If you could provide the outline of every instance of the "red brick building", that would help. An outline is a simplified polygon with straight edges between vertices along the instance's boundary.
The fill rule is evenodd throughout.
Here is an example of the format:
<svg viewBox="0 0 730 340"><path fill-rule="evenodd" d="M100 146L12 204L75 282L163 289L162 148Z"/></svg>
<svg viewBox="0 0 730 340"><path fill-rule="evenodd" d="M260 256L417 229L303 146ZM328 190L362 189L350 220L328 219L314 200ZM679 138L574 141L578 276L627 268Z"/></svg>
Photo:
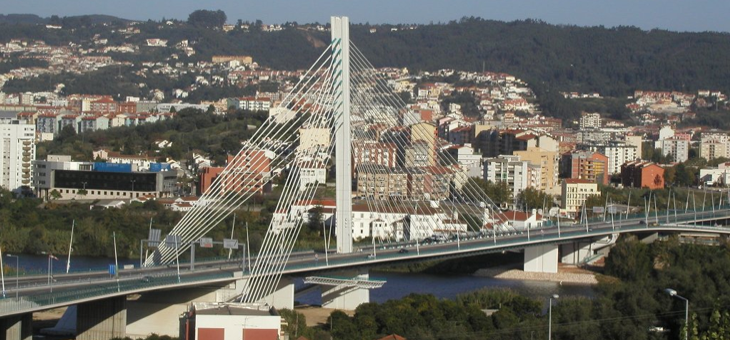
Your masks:
<svg viewBox="0 0 730 340"><path fill-rule="evenodd" d="M230 172L222 185L225 191L233 191L241 193L250 192L261 194L270 190L268 184L271 174L271 160L263 150L243 150L240 154L235 156L229 155L227 161L227 166ZM220 180L224 167L211 167L204 168L200 175L200 192L205 193L215 182Z"/></svg>
<svg viewBox="0 0 730 340"><path fill-rule="evenodd" d="M665 184L664 179L664 173L665 169L654 163L641 161L635 161L631 162L627 162L621 166L621 177L623 186L628 187L656 189L663 188Z"/></svg>
<svg viewBox="0 0 730 340"><path fill-rule="evenodd" d="M561 158L560 167L561 178L583 179L608 186L610 176L607 173L608 157L600 153L587 151L574 151L563 154Z"/></svg>

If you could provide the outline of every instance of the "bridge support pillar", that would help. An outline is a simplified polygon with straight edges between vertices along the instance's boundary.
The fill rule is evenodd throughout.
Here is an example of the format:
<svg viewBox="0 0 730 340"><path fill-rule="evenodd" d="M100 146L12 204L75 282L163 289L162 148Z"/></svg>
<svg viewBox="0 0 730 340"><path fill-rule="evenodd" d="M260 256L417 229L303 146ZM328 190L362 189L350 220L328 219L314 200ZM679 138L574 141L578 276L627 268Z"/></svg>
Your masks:
<svg viewBox="0 0 730 340"><path fill-rule="evenodd" d="M107 340L113 338L124 338L126 335L127 317L126 302L126 296L122 296L84 303L77 306L77 340Z"/></svg>
<svg viewBox="0 0 730 340"><path fill-rule="evenodd" d="M4 340L32 340L32 314L30 313L20 315L10 316L0 319L0 327L2 338Z"/></svg>
<svg viewBox="0 0 730 340"><path fill-rule="evenodd" d="M290 278L286 277L282 277L277 287L273 293L267 296L262 299L262 303L267 303L272 306L278 309L287 309L294 310L295 288L294 281Z"/></svg>
<svg viewBox="0 0 730 340"><path fill-rule="evenodd" d="M560 245L562 253L561 263L568 264L577 265L592 255L591 242L573 242L569 243Z"/></svg>
<svg viewBox="0 0 730 340"><path fill-rule="evenodd" d="M325 290L325 286L322 286L322 307L327 308L331 308L345 310L355 310L359 305L370 302L370 291L369 289L346 286L327 286L330 288ZM337 276L352 277L357 277L365 279L369 278L369 274L366 270L358 272L337 273Z"/></svg>
<svg viewBox="0 0 730 340"><path fill-rule="evenodd" d="M524 249L524 265L523 270L526 272L558 273L558 245L539 245L537 246L529 247Z"/></svg>

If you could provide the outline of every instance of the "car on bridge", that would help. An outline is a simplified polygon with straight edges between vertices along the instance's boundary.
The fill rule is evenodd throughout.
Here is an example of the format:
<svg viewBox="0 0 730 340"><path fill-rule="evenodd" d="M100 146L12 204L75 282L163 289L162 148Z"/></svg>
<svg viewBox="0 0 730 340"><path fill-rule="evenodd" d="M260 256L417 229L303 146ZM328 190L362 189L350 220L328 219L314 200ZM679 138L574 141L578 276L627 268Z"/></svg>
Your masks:
<svg viewBox="0 0 730 340"><path fill-rule="evenodd" d="M409 250L405 248L402 248L397 252L401 254L408 253L409 251Z"/></svg>

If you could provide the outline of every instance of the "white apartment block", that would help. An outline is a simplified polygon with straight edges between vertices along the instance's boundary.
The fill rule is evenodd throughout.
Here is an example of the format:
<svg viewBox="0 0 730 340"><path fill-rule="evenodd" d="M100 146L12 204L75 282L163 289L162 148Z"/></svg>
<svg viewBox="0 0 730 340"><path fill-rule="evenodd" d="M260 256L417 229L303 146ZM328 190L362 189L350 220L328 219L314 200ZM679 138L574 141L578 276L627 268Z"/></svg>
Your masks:
<svg viewBox="0 0 730 340"><path fill-rule="evenodd" d="M377 208L377 212L365 204L354 204L352 212L352 236L354 240L358 240L374 236L378 239L399 241L406 240L423 240L435 234L451 235L455 233L465 233L467 229L466 221L458 217L458 213L448 214L432 204L403 205L399 204ZM289 218L301 215L304 219L303 223L309 223L309 215L315 207L319 206L322 210L322 219L327 225L332 225L335 211L335 202L328 200L312 200L308 201L299 201L292 205L288 213ZM277 231L283 230L290 226L286 213L277 213L272 217L275 223L273 228Z"/></svg>
<svg viewBox="0 0 730 340"><path fill-rule="evenodd" d="M598 152L608 157L607 171L611 175L620 173L621 167L624 163L638 159L640 155L637 152L636 146L630 145L623 141L610 141L605 144L594 144L588 146L588 150L594 152Z"/></svg>
<svg viewBox="0 0 730 340"><path fill-rule="evenodd" d="M515 198L520 192L528 187L529 179L529 161L521 161L519 156L507 155L500 155L499 157L489 158L484 161L484 179L495 183L502 182L506 182L512 193Z"/></svg>
<svg viewBox="0 0 730 340"><path fill-rule="evenodd" d="M709 161L710 160L721 157L730 158L730 140L727 134L721 133L702 133L700 141L700 157L704 158Z"/></svg>
<svg viewBox="0 0 730 340"><path fill-rule="evenodd" d="M672 157L673 162L683 162L687 160L689 156L688 156L690 145L689 140L681 139L676 137L672 137L667 139L661 140L661 149L664 156L668 155Z"/></svg>
<svg viewBox="0 0 730 340"><path fill-rule="evenodd" d="M601 118L599 113L586 113L584 112L581 117L579 123L581 130L588 129L597 129L601 127Z"/></svg>
<svg viewBox="0 0 730 340"><path fill-rule="evenodd" d="M32 162L36 157L35 134L35 125L29 124L20 124L17 120L9 124L0 124L0 141L2 144L0 148L0 167L2 171L0 174L0 186L8 190L16 191L24 187L32 189L33 185L32 178Z"/></svg>
<svg viewBox="0 0 730 340"><path fill-rule="evenodd" d="M317 184L321 185L325 185L326 179L326 169L325 165L319 162L303 162L299 167L299 177L300 191L303 191L309 186Z"/></svg>

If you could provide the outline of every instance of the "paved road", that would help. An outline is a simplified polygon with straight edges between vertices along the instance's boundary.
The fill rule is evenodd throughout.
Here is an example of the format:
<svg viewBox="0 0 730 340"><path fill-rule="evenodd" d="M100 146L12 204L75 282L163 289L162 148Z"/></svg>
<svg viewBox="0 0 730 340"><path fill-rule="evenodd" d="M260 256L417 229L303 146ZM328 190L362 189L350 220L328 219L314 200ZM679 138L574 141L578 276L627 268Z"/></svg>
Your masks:
<svg viewBox="0 0 730 340"><path fill-rule="evenodd" d="M459 238L430 244L398 243L357 248L356 252L348 254L319 254L315 260L314 252L294 253L286 263L285 274L301 274L319 273L326 276L326 272L361 266L374 266L402 261L419 261L450 257L463 257L547 243L556 243L589 238L597 239L617 233L649 231L686 231L730 234L730 228L699 226L677 226L685 219L711 220L730 218L730 208L721 211L689 212L679 211L670 213L668 225L666 215L657 217L622 219L594 222L587 225L563 225L518 232L502 232L463 239ZM230 261L221 260L195 263L195 271L191 271L188 265L181 265L179 275L176 264L171 265L140 269L120 270L119 277L112 277L106 272L55 274L53 284L49 286L47 275L22 277L19 281L20 288L17 292L19 299L15 299L14 277L6 277L6 298L0 300L0 316L67 305L103 297L187 286L223 284L235 279L233 273L242 271L241 258ZM656 225L657 218L664 225Z"/></svg>

